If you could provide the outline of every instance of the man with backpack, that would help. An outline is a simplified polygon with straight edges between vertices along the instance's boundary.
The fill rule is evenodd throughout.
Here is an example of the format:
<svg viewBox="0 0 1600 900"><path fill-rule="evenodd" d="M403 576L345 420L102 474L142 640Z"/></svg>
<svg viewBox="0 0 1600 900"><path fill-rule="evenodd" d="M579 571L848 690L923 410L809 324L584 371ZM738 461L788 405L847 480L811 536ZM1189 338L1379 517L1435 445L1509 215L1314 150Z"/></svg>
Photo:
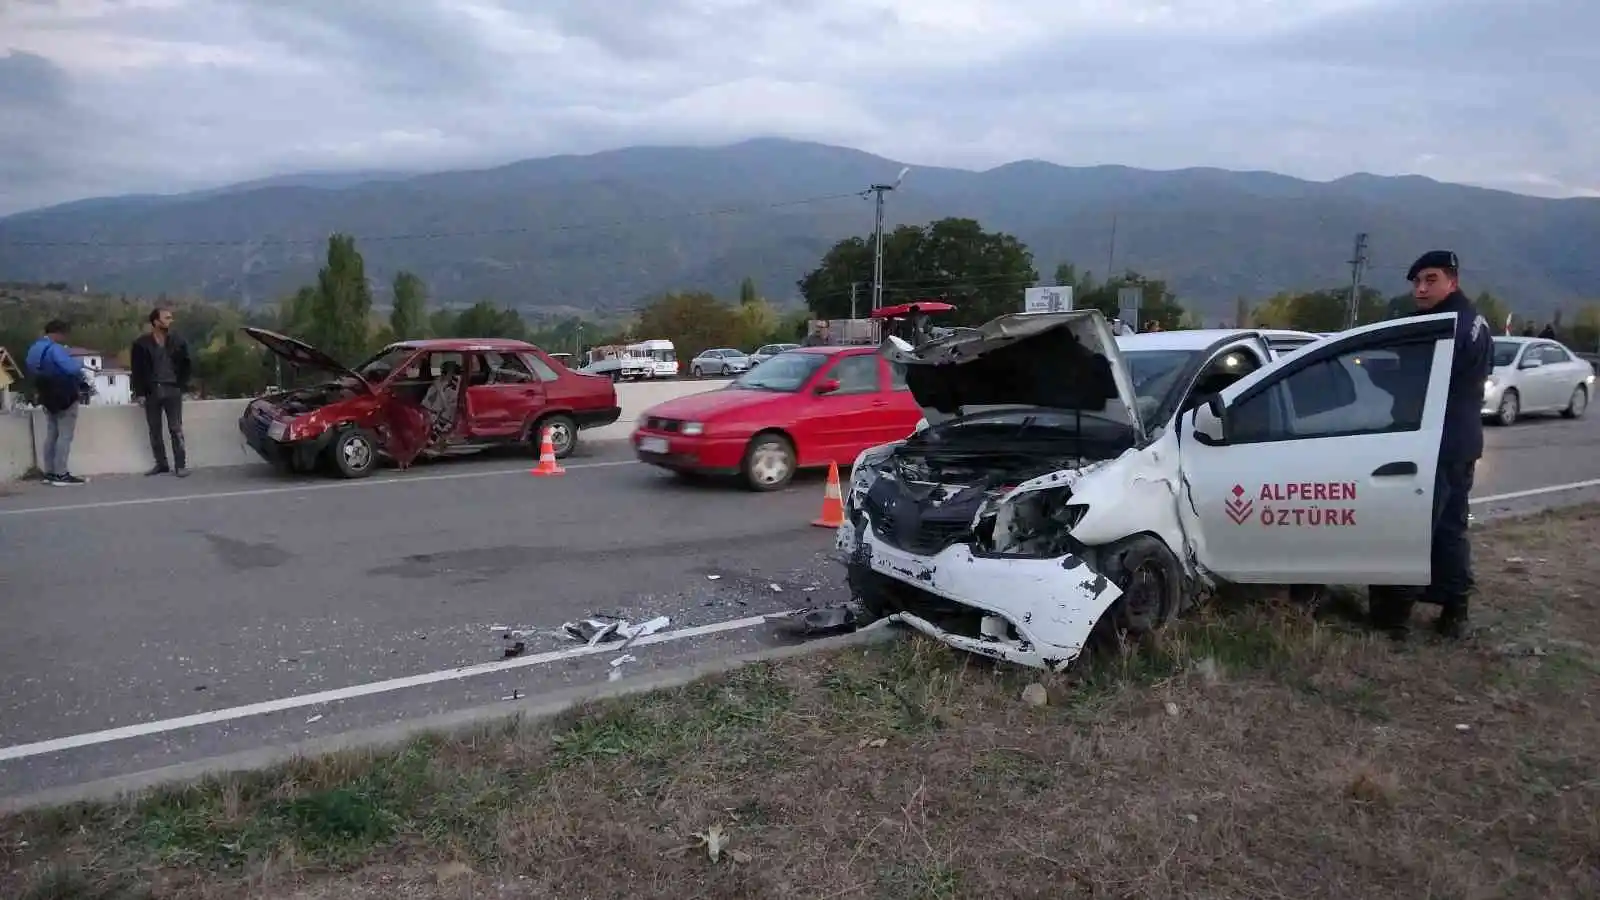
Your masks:
<svg viewBox="0 0 1600 900"><path fill-rule="evenodd" d="M85 484L87 480L70 474L68 463L83 385L83 364L68 352L64 344L71 327L62 320L51 320L45 327L45 334L30 346L25 356L25 367L32 375L38 401L47 413L47 431L41 462L44 483L54 486L73 486Z"/></svg>

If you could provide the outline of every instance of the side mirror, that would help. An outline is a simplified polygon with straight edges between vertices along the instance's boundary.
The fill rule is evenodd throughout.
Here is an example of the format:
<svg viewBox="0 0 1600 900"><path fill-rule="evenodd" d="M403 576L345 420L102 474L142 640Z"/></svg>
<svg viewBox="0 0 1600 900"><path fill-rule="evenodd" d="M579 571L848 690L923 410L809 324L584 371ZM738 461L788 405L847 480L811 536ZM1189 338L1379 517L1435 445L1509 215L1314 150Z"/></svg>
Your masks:
<svg viewBox="0 0 1600 900"><path fill-rule="evenodd" d="M1193 430L1198 441L1211 445L1220 445L1226 443L1226 433L1225 414L1220 395L1212 393L1204 403L1195 409Z"/></svg>
<svg viewBox="0 0 1600 900"><path fill-rule="evenodd" d="M1528 369L1540 367L1543 365L1543 360L1539 358L1530 358L1522 361L1519 368L1524 369Z"/></svg>
<svg viewBox="0 0 1600 900"><path fill-rule="evenodd" d="M817 384L814 390L815 394L820 396L837 392L841 387L840 382L836 379L826 379Z"/></svg>

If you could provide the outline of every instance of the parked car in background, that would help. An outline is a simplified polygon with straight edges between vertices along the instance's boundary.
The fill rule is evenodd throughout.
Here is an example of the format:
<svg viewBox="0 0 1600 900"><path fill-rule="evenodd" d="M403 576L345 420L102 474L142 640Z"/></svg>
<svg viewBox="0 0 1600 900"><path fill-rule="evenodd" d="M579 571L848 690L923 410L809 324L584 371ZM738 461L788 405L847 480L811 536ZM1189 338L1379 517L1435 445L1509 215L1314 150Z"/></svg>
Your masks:
<svg viewBox="0 0 1600 900"><path fill-rule="evenodd" d="M1568 418L1578 418L1584 414L1594 389L1595 367L1556 341L1539 337L1500 336L1493 340L1493 368L1485 383L1481 414L1499 425L1510 426L1526 413L1559 413Z"/></svg>
<svg viewBox="0 0 1600 900"><path fill-rule="evenodd" d="M776 343L764 345L754 353L750 355L750 368L754 368L763 362L779 354L799 347L799 343Z"/></svg>
<svg viewBox="0 0 1600 900"><path fill-rule="evenodd" d="M692 360L690 366L691 374L695 377L737 375L751 369L750 357L740 350L731 348L706 349Z"/></svg>
<svg viewBox="0 0 1600 900"><path fill-rule="evenodd" d="M548 428L557 457L569 456L577 446L579 430L615 423L621 412L613 384L608 378L577 373L557 363L532 344L505 339L437 339L393 343L365 362L351 369L301 340L250 326L242 331L296 367L329 373L334 379L318 385L270 393L248 403L238 426L246 442L265 460L287 471L306 472L324 464L343 478L368 476L385 456L405 467L417 458L462 455L497 446L518 445L537 455L543 432Z"/></svg>
<svg viewBox="0 0 1600 900"><path fill-rule="evenodd" d="M901 369L892 366L872 347L808 347L782 352L720 390L676 398L650 408L641 415L631 439L639 460L680 473L738 475L752 490L771 491L787 486L797 469L848 464L865 448L908 437L923 413L907 387Z"/></svg>

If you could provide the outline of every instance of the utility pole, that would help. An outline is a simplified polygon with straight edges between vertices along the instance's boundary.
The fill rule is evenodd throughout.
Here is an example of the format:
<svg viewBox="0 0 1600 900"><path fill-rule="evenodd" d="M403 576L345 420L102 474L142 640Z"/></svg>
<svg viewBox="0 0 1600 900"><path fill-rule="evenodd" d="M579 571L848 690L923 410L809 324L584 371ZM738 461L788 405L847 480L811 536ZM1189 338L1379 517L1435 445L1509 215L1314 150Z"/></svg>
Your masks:
<svg viewBox="0 0 1600 900"><path fill-rule="evenodd" d="M1362 280L1367 263L1367 233L1356 234L1353 256L1350 261L1352 277L1347 328L1353 328L1357 325L1362 286Z"/></svg>
<svg viewBox="0 0 1600 900"><path fill-rule="evenodd" d="M909 171L909 167L903 167L892 184L878 184L870 186L865 193L872 193L876 194L875 217L875 249L872 303L872 311L882 308L883 268L883 239L884 193L898 188Z"/></svg>
<svg viewBox="0 0 1600 900"><path fill-rule="evenodd" d="M1114 276L1113 266L1114 262L1116 240L1117 224L1117 215L1113 214L1110 231L1108 255L1108 262L1105 276L1108 283Z"/></svg>
<svg viewBox="0 0 1600 900"><path fill-rule="evenodd" d="M851 282L850 303L851 312L850 317L853 320L857 318L857 293L859 285L858 281Z"/></svg>

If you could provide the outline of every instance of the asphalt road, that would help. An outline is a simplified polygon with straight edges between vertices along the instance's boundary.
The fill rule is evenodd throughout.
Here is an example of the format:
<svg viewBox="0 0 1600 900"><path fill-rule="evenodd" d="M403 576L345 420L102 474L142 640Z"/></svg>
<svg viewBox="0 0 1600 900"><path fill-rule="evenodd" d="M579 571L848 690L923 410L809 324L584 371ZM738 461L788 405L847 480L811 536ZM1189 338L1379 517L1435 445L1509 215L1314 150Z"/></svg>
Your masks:
<svg viewBox="0 0 1600 900"><path fill-rule="evenodd" d="M783 493L754 494L720 484L689 484L632 461L625 444L608 444L569 459L563 478L532 478L522 458L456 460L354 482L279 478L264 467L197 471L190 479L117 477L72 489L23 486L0 498L0 583L6 618L0 645L0 799L151 769L608 682L616 650L557 660L542 655L576 646L556 634L562 623L596 613L672 620L663 639L631 649L622 676L633 679L785 641L758 615L845 597L841 570L828 556L832 532L809 525L821 503L821 478L803 478ZM1578 422L1533 419L1509 429L1491 429L1475 493L1482 498L1600 477L1600 417ZM190 726L66 748L25 746L187 716L202 717ZM448 677L451 669L501 661L506 643L493 625L532 629L526 654L473 677ZM373 693L240 715L239 706L376 684ZM1492 504L1499 507L1600 498L1592 489ZM413 675L420 684L380 684Z"/></svg>

